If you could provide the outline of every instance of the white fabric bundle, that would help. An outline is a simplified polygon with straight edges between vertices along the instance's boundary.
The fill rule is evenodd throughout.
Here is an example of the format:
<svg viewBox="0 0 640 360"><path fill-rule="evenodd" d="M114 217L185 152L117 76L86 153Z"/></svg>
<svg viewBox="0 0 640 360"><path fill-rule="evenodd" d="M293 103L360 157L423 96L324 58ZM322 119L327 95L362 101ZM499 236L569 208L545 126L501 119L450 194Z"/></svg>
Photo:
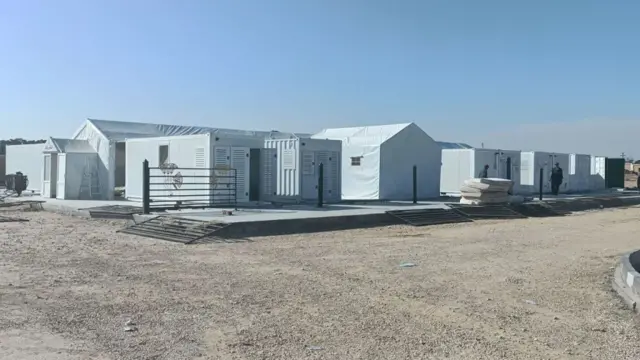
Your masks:
<svg viewBox="0 0 640 360"><path fill-rule="evenodd" d="M507 179L491 178L473 178L465 181L463 186L461 188L461 198L460 202L466 204L474 204L478 205L485 204L490 204L507 203L510 201L509 190L513 187L513 182Z"/></svg>

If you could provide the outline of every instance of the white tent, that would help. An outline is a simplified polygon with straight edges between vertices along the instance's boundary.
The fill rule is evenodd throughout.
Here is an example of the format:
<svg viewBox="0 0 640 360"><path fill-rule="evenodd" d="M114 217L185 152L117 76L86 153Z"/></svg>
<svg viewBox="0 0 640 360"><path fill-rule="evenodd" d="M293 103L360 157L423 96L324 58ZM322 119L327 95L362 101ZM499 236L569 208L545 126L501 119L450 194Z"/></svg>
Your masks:
<svg viewBox="0 0 640 360"><path fill-rule="evenodd" d="M175 136L182 135L212 134L222 136L227 135L266 136L271 132L244 131L240 130L221 129L206 127L156 124L87 119L72 137L72 140L86 140L98 155L98 177L102 199L113 199L115 186L124 186L125 178L124 172L126 168L126 151L124 145L126 139Z"/></svg>
<svg viewBox="0 0 640 360"><path fill-rule="evenodd" d="M99 166L97 153L87 140L80 140L49 138L43 149L44 157L44 164L42 182L42 196L49 198L83 200L100 199L104 198L101 190L98 173Z"/></svg>
<svg viewBox="0 0 640 360"><path fill-rule="evenodd" d="M388 125L326 129L312 136L312 138L342 140L342 200L411 200L413 195L413 166L417 166L417 194L420 199L430 198L439 196L440 184L441 146L414 123Z"/></svg>
<svg viewBox="0 0 640 360"><path fill-rule="evenodd" d="M38 193L41 191L43 168L42 154L45 143L38 143L36 144L6 145L6 174L14 174L17 172L21 172L28 177L29 182L27 189Z"/></svg>

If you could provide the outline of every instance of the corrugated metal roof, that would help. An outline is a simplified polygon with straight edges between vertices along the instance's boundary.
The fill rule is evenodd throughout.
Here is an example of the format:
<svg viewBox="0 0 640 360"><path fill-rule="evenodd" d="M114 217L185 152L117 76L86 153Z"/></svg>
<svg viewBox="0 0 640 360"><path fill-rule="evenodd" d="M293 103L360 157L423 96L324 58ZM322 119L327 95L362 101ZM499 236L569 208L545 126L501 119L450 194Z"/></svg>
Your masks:
<svg viewBox="0 0 640 360"><path fill-rule="evenodd" d="M169 136L188 135L206 134L211 133L223 136L262 136L267 137L272 132L266 131L250 131L218 128L197 126L171 125L146 123L126 122L109 120L87 119L93 125L110 140L124 140L130 138L157 137Z"/></svg>
<svg viewBox="0 0 640 360"><path fill-rule="evenodd" d="M473 147L465 143L444 142L439 141L437 142L442 148L443 149L473 149Z"/></svg>

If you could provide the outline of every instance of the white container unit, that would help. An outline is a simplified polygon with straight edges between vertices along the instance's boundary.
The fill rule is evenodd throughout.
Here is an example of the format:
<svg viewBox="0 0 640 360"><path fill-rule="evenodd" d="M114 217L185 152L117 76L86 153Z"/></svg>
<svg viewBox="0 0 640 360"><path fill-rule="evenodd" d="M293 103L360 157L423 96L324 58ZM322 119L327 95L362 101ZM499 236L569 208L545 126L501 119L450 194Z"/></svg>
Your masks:
<svg viewBox="0 0 640 360"><path fill-rule="evenodd" d="M191 135L133 139L126 140L126 151L125 196L128 200L142 200L143 170L142 164L145 159L149 162L150 172L150 192L151 200L164 201L205 202L209 200L209 192L195 190L209 187L209 179L205 177L194 178L193 175L204 176L209 175L211 146L209 134ZM162 170L157 168L162 164L166 164L166 169Z"/></svg>
<svg viewBox="0 0 640 360"><path fill-rule="evenodd" d="M265 201L281 201L306 202L317 201L318 193L319 165L323 163L323 201L328 202L339 202L341 198L341 141L337 140L302 138L295 138L291 139L268 139L264 141L264 148L262 152L262 165L263 173L261 198Z"/></svg>
<svg viewBox="0 0 640 360"><path fill-rule="evenodd" d="M173 136L150 138L130 139L126 141L126 158L125 195L128 200L142 200L142 162L148 159L150 168L156 168L165 163L165 170L151 169L151 196L163 201L201 203L209 202L213 205L223 205L229 203L235 195L235 201L240 203L249 201L250 175L250 149L261 149L264 143L264 136L226 135L212 133L208 134ZM252 176L260 177L257 173Z"/></svg>
<svg viewBox="0 0 640 360"><path fill-rule="evenodd" d="M564 180L560 187L560 192L566 193L568 188L567 178L568 179L567 172L569 168L569 155L565 154L545 152L535 151L529 151L525 152L521 152L521 158L520 165L521 173L520 177L521 179L520 192L523 194L535 194L539 193L540 181L540 169L543 169L543 180L542 184L544 193L551 193L551 182L550 180L552 167L553 168L557 162L563 170Z"/></svg>
<svg viewBox="0 0 640 360"><path fill-rule="evenodd" d="M36 144L6 145L6 174L14 174L17 172L21 172L28 177L29 183L26 190L28 190L41 193L43 181L43 166L44 168L43 152L45 145L44 143L39 143Z"/></svg>
<svg viewBox="0 0 640 360"><path fill-rule="evenodd" d="M251 194L251 183L258 183L256 191L259 192L259 184L261 180L261 175L259 171L251 172L251 168L259 169L259 165L260 157L251 158L251 151L261 151L264 145L265 137L263 134L249 135L231 134L233 135L217 134L212 134L211 143L213 147L211 155L212 163L214 170L214 186L213 203L225 202L225 197L228 197L228 188L234 186L228 184L235 180L228 176L235 176L236 200L239 203L245 203L251 201L251 198L257 198L260 194ZM258 166L252 166L254 160ZM232 173L224 169L233 169Z"/></svg>
<svg viewBox="0 0 640 360"><path fill-rule="evenodd" d="M606 189L606 179L605 175L606 161L606 157L600 156L590 156L590 169L589 182L589 190L594 191L601 191Z"/></svg>
<svg viewBox="0 0 640 360"><path fill-rule="evenodd" d="M513 193L516 194L520 192L520 151L510 150L488 149L442 149L442 160L440 190L441 194L452 196L459 196L461 188L466 180L478 177L479 173L483 170L485 165L489 165L488 177L493 178L498 178L509 179L514 182Z"/></svg>
<svg viewBox="0 0 640 360"><path fill-rule="evenodd" d="M586 192L590 190L589 186L589 182L591 170L591 156L582 154L570 154L569 161L569 166L564 175L567 185L567 192L576 193Z"/></svg>

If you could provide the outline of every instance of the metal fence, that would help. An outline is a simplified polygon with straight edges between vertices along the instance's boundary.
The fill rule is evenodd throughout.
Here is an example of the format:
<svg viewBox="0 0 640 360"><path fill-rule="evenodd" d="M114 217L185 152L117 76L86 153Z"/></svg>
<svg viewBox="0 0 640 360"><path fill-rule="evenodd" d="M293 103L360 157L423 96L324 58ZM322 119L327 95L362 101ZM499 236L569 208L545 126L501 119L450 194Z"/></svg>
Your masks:
<svg viewBox="0 0 640 360"><path fill-rule="evenodd" d="M237 175L235 169L228 167L204 168L180 168L171 163L160 167L150 167L146 159L143 163L143 184L142 191L143 213L147 214L153 211L190 208L235 207L237 203Z"/></svg>

